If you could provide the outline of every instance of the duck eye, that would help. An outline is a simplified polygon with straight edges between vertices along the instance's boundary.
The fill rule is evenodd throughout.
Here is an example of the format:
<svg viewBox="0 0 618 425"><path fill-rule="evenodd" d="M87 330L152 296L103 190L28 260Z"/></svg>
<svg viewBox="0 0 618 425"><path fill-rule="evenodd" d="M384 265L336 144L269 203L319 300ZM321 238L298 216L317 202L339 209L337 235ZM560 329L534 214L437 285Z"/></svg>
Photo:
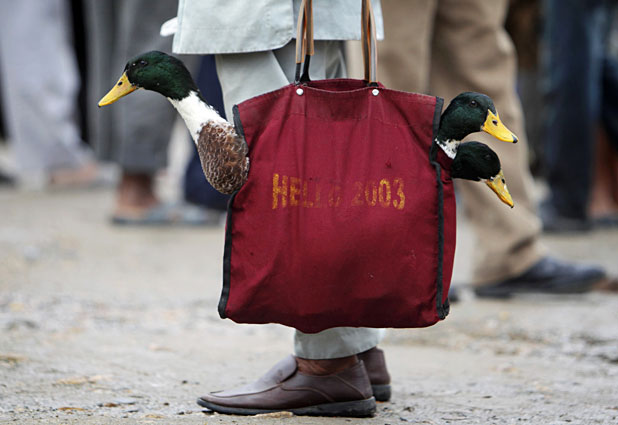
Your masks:
<svg viewBox="0 0 618 425"><path fill-rule="evenodd" d="M139 64L143 66L148 64L147 63L145 60L144 60L140 60Z"/></svg>
<svg viewBox="0 0 618 425"><path fill-rule="evenodd" d="M135 61L134 64L133 62L131 66L133 67L137 66L136 65Z"/></svg>
<svg viewBox="0 0 618 425"><path fill-rule="evenodd" d="M469 104L471 105L469 106L475 107L477 106L477 102L475 100L471 100Z"/></svg>

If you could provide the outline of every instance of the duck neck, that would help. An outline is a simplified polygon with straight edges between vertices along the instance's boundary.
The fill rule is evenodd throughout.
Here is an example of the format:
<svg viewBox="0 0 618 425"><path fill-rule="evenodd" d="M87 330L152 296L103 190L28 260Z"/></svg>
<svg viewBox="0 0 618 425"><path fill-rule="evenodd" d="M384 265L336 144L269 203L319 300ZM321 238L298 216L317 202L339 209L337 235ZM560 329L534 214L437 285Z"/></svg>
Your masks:
<svg viewBox="0 0 618 425"><path fill-rule="evenodd" d="M436 136L435 140L438 145L450 159L454 159L457 153L457 150L461 142L460 140L448 139L444 139Z"/></svg>
<svg viewBox="0 0 618 425"><path fill-rule="evenodd" d="M201 131L206 122L224 123L228 122L220 116L218 112L204 101L200 94L196 91L190 91L187 96L179 100L167 98L177 110L183 119L196 145Z"/></svg>

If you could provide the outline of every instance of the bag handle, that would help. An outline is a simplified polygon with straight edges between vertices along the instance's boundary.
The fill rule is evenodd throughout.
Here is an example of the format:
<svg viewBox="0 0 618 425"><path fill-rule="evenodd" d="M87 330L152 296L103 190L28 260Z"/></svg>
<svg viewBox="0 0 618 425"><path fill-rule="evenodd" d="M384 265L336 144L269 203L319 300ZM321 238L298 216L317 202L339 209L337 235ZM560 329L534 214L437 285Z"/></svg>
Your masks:
<svg viewBox="0 0 618 425"><path fill-rule="evenodd" d="M377 81L377 45L375 21L372 6L370 0L363 0L361 13L362 17L361 37L363 41L364 80L367 81L369 86L378 86Z"/></svg>
<svg viewBox="0 0 618 425"><path fill-rule="evenodd" d="M295 84L310 81L309 72L310 59L314 52L312 0L302 0L298 16L296 44L296 63ZM361 41L363 46L364 80L371 86L377 86L377 48L375 22L373 11L370 0L362 0L361 19Z"/></svg>
<svg viewBox="0 0 618 425"><path fill-rule="evenodd" d="M310 81L308 73L310 58L314 53L313 26L312 4L312 0L302 0L299 11L297 25L296 50L296 61L295 84L302 82ZM302 67L302 76L301 73L301 65Z"/></svg>

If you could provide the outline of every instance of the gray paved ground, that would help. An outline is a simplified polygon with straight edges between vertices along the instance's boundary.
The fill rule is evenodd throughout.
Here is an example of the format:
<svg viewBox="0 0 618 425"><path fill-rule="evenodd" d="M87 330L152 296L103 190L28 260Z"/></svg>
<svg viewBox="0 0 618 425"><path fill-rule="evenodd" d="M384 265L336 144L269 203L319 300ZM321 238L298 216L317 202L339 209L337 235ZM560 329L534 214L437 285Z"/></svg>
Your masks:
<svg viewBox="0 0 618 425"><path fill-rule="evenodd" d="M397 423L456 424L569 424L618 423L618 295L597 292L581 296L553 297L523 297L507 302L467 299L455 306L446 321L428 329L390 331L383 345L394 381L393 402L380 404L376 417L366 420L287 417L234 417L203 413L193 401L202 393L244 383L255 378L291 350L291 330L276 326L242 326L218 319L216 308L220 287L223 229L126 229L110 227L105 220L111 203L111 191L28 193L0 190L0 423L103 424L110 423L255 424L260 423L315 424L393 424ZM575 237L547 239L547 243L557 254L568 258L602 263L618 276L618 230ZM461 228L455 280L466 278L468 253L475 247L465 228Z"/></svg>

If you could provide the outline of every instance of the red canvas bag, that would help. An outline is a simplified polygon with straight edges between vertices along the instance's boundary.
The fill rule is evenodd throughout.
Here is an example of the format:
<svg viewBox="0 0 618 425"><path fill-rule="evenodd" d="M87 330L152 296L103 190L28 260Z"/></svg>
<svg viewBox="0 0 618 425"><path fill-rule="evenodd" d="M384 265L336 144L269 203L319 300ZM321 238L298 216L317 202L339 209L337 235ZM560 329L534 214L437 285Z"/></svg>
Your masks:
<svg viewBox="0 0 618 425"><path fill-rule="evenodd" d="M219 307L220 316L241 323L278 323L311 333L338 326L407 328L429 326L444 318L449 312L448 295L455 248L455 198L449 173L450 161L433 142L438 126L443 101L439 98L390 90L375 82L375 38L369 0L363 2L363 29L366 81L348 79L308 81L309 58L312 51L311 1L301 6L297 55L297 81L278 90L247 100L234 108L236 128L249 145L250 170L247 182L232 198L228 211L224 258L224 282ZM304 70L300 78L300 62L304 55Z"/></svg>

